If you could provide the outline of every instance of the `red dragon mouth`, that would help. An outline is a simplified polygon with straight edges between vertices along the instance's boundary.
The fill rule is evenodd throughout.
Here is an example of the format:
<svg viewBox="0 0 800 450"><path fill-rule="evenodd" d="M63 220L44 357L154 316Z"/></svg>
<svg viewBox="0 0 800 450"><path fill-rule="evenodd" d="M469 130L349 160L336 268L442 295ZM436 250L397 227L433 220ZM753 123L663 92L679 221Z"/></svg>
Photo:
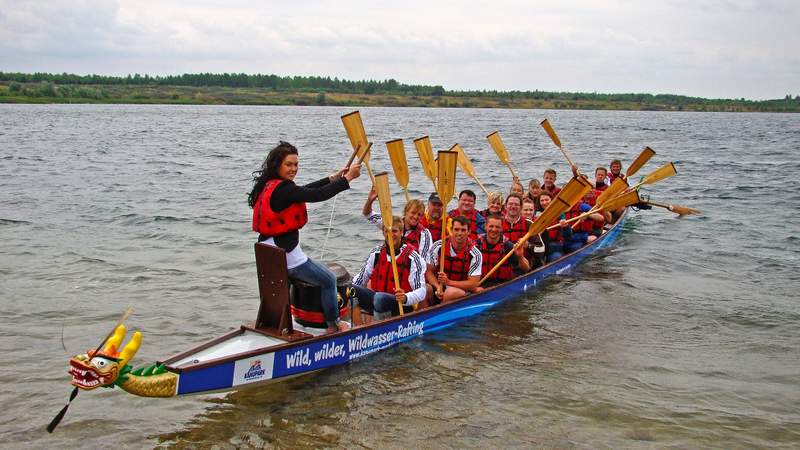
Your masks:
<svg viewBox="0 0 800 450"><path fill-rule="evenodd" d="M82 362L71 359L68 373L72 376L71 384L85 390L90 390L105 385L111 384L114 380L115 370L107 373L101 373L94 367L83 364Z"/></svg>

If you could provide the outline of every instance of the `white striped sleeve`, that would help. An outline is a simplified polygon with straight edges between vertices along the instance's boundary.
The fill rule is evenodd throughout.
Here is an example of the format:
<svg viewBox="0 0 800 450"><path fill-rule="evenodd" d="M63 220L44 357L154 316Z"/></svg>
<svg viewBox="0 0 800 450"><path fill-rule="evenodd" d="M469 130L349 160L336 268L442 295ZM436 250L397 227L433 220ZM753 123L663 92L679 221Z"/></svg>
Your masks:
<svg viewBox="0 0 800 450"><path fill-rule="evenodd" d="M378 245L371 250L364 264L358 274L353 278L352 283L365 288L372 274L373 268L373 263L375 259L375 254L380 252L381 248L381 245Z"/></svg>
<svg viewBox="0 0 800 450"><path fill-rule="evenodd" d="M438 260L441 249L441 240L434 242L427 257L427 265L435 267L438 263Z"/></svg>
<svg viewBox="0 0 800 450"><path fill-rule="evenodd" d="M429 230L424 227L420 236L419 252L420 256L426 260L428 259L428 255L431 250L432 244L432 239L431 234Z"/></svg>
<svg viewBox="0 0 800 450"><path fill-rule="evenodd" d="M472 258L468 274L468 276L481 276L482 270L482 255L479 249L474 245L470 250L470 254Z"/></svg>

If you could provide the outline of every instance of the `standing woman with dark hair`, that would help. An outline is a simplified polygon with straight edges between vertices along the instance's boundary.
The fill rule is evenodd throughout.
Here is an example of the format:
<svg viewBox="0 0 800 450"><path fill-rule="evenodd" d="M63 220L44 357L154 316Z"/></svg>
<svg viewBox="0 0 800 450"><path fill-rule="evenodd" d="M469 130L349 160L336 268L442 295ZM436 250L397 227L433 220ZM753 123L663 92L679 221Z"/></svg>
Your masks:
<svg viewBox="0 0 800 450"><path fill-rule="evenodd" d="M335 173L330 176L303 186L297 186L293 181L297 173L299 165L298 152L296 148L287 142L282 141L270 151L260 170L253 173L254 186L248 197L248 203L253 209L252 229L260 234L257 240L280 248L286 252L287 266L289 276L321 287L321 304L327 325L327 332L331 333L348 328L345 324L340 323L336 287L336 278L330 270L305 255L299 244L299 231L308 221L305 203L324 201L349 188L350 181L360 175L360 164L354 164Z"/></svg>

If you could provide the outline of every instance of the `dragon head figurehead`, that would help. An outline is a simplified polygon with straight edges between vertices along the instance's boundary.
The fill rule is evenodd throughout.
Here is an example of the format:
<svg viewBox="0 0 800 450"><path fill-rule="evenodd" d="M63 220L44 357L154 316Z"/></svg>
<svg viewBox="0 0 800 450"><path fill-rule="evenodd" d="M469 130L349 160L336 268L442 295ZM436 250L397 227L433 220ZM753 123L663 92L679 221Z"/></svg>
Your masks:
<svg viewBox="0 0 800 450"><path fill-rule="evenodd" d="M121 381L121 374L129 372L131 367L126 365L139 349L141 342L141 333L136 331L124 347L120 346L125 337L126 331L125 326L120 324L116 328L113 333L108 339L102 350L91 350L84 354L77 355L70 359L68 372L72 377L71 384L83 390L91 390L101 386L110 387Z"/></svg>

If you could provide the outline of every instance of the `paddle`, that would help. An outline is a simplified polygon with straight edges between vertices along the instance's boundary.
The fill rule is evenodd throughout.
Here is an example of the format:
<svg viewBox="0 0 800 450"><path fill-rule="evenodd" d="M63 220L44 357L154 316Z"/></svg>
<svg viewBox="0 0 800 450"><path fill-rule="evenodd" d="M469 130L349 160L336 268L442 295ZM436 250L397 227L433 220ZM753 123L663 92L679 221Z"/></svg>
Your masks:
<svg viewBox="0 0 800 450"><path fill-rule="evenodd" d="M548 227L548 225L582 199L585 194L591 189L591 185L585 177L573 177L561 190L558 194L551 202L542 214L534 220L528 231L500 261L479 281L479 285L491 276L502 264L506 262L515 251L534 235L538 235Z"/></svg>
<svg viewBox="0 0 800 450"><path fill-rule="evenodd" d="M400 285L397 266L395 258L395 251L392 233L393 219L394 219L391 202L391 196L389 188L388 172L381 172L375 176L375 188L377 193L380 206L382 220L389 248L389 252L391 260L394 283L396 289L399 289ZM398 299L399 312L400 316L404 315L403 304Z"/></svg>
<svg viewBox="0 0 800 450"><path fill-rule="evenodd" d="M436 162L433 157L432 148L429 137L427 135L414 140L415 147L417 151L424 173L432 182L435 190L437 189L436 176L437 178L438 171L436 167Z"/></svg>
<svg viewBox="0 0 800 450"><path fill-rule="evenodd" d="M502 163L506 165L510 171L514 179L518 179L518 177L511 166L510 159L508 152L500 136L499 130L488 135L487 138L488 141Z"/></svg>
<svg viewBox="0 0 800 450"><path fill-rule="evenodd" d="M596 209L591 210L565 221L567 223L577 222L601 210L609 211L613 211L617 209L630 206L641 202L641 199L639 198L638 191L633 190L623 193L616 197L611 199ZM548 230L554 229L562 225L558 223L545 228Z"/></svg>
<svg viewBox="0 0 800 450"><path fill-rule="evenodd" d="M349 167L359 150L359 146L363 148L369 143L365 132L359 111L355 111L341 116L341 119L346 131L354 151L347 163L346 167Z"/></svg>
<svg viewBox="0 0 800 450"><path fill-rule="evenodd" d="M487 197L488 197L488 192L486 189L477 177L473 166L460 144L454 144L449 150L457 153L457 161L462 170L476 182Z"/></svg>
<svg viewBox="0 0 800 450"><path fill-rule="evenodd" d="M76 386L71 393L68 401L65 405L46 427L47 433L52 433L64 417L71 403L76 397L80 389ZM115 334L117 327L125 321L133 311L133 307L128 307L112 329L96 348L93 352L89 352L87 355L90 359L97 354L106 342Z"/></svg>
<svg viewBox="0 0 800 450"><path fill-rule="evenodd" d="M569 156L564 149L559 138L552 127L547 119L543 119L540 123L553 142L559 149L567 160L571 167L577 167Z"/></svg>
<svg viewBox="0 0 800 450"><path fill-rule="evenodd" d="M625 174L626 178L632 176L654 156L655 152L647 145L628 168Z"/></svg>
<svg viewBox="0 0 800 450"><path fill-rule="evenodd" d="M440 151L438 154L438 179L437 192L443 204L441 244L441 253L439 261L440 273L443 273L445 256L447 228L446 224L448 219L447 208L448 203L453 197L455 192L456 168L459 153L451 151ZM443 292L439 291L440 296Z"/></svg>
<svg viewBox="0 0 800 450"><path fill-rule="evenodd" d="M677 170L672 162L670 162L643 177L641 181L631 188L630 189L636 190L643 185L648 184L652 184L677 174Z"/></svg>
<svg viewBox="0 0 800 450"><path fill-rule="evenodd" d="M698 215L702 214L701 211L691 208L680 206L681 205L666 204L649 200L642 202L649 205L660 207L675 213L680 217L687 215Z"/></svg>
<svg viewBox="0 0 800 450"><path fill-rule="evenodd" d="M368 174L374 187L375 180L369 164L369 160L371 155L371 150L372 144L371 142L364 146L359 145L359 153L358 151L359 164L364 164L367 168Z"/></svg>
<svg viewBox="0 0 800 450"><path fill-rule="evenodd" d="M409 174L403 141L402 139L397 139L386 142L387 151L388 151L396 179L404 191L407 203L411 199L408 190Z"/></svg>

